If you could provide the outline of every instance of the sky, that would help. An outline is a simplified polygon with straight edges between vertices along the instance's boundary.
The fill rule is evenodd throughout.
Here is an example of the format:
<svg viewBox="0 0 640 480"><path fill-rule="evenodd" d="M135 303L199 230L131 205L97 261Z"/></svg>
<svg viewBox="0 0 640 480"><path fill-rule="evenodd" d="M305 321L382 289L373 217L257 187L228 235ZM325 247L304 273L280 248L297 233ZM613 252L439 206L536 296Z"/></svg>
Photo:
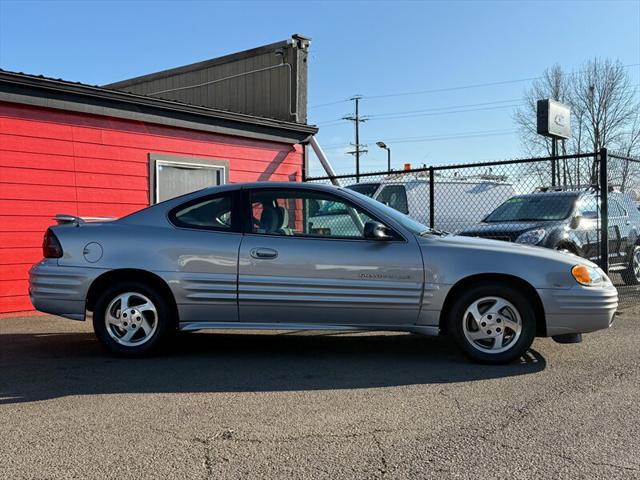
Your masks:
<svg viewBox="0 0 640 480"><path fill-rule="evenodd" d="M361 113L371 118L361 125L361 142L368 144L368 152L361 158L362 172L386 169L387 153L375 145L382 140L391 147L393 167L447 164L512 158L524 155L513 121L514 110L522 103L523 91L547 68L558 62L568 72L580 70L584 62L595 57L617 59L626 67L634 86L640 84L640 0L616 1L393 1L261 2L171 1L0 1L0 68L94 84L103 84L219 56L286 39L295 32L311 37L309 68L309 122L320 126L318 137L338 174L354 172L354 158L344 152L352 150L353 124L339 119L353 112L352 96L362 94ZM319 165L312 158L311 173L321 174Z"/></svg>

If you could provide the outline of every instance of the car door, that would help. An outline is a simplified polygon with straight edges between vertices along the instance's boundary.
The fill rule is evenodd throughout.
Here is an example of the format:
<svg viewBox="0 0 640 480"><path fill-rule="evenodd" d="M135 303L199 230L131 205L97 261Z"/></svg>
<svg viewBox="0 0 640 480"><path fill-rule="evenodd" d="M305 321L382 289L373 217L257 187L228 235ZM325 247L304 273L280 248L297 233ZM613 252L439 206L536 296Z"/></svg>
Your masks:
<svg viewBox="0 0 640 480"><path fill-rule="evenodd" d="M626 253L629 243L629 236L631 229L631 223L627 210L610 194L609 203L609 218L610 236L612 229L615 235L612 243L610 238L610 258L612 263L622 263L626 262Z"/></svg>
<svg viewBox="0 0 640 480"><path fill-rule="evenodd" d="M259 323L381 325L415 324L418 316L423 286L423 265L418 245L414 237L394 232L392 240L377 240L365 239L362 233L362 225L374 217L345 197L329 192L291 187L248 189L245 195L246 215L253 218L243 238L239 256L239 321ZM320 209L344 209L351 224L332 227L314 226L310 213Z"/></svg>
<svg viewBox="0 0 640 480"><path fill-rule="evenodd" d="M221 322L234 322L238 320L237 301L237 269L238 253L242 237L240 218L238 211L240 203L240 189L212 194L188 201L173 208L168 215L170 221L176 227L171 236L171 243L164 248L163 254L171 258L172 264L176 266L176 273L164 273L170 283L175 295L181 323L214 321Z"/></svg>
<svg viewBox="0 0 640 480"><path fill-rule="evenodd" d="M576 214L581 217L579 224L571 233L575 236L581 246L581 255L586 258L596 262L599 262L600 252L600 231L599 222L600 212L599 201L596 195L589 193L580 197L577 203Z"/></svg>

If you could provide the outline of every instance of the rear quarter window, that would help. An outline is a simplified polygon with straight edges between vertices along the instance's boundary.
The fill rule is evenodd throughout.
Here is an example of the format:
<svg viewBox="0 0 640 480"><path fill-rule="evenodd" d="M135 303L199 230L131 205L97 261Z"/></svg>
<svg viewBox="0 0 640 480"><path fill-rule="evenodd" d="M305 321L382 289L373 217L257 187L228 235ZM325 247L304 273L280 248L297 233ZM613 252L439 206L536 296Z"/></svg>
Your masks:
<svg viewBox="0 0 640 480"><path fill-rule="evenodd" d="M234 207L233 194L229 192L215 196L193 200L184 204L177 206L170 212L169 217L170 221L176 226L184 228L190 228L227 231L233 231L235 218Z"/></svg>

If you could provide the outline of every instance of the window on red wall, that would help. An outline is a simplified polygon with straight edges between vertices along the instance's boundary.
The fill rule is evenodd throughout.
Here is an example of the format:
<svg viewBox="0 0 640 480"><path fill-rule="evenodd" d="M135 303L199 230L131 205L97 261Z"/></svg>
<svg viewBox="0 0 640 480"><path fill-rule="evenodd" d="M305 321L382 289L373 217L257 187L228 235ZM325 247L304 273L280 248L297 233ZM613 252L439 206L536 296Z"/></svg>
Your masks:
<svg viewBox="0 0 640 480"><path fill-rule="evenodd" d="M166 155L150 154L149 158L150 170L150 203L156 203L188 193L210 187L227 183L228 179L229 167L228 161L223 160L188 157L181 157Z"/></svg>

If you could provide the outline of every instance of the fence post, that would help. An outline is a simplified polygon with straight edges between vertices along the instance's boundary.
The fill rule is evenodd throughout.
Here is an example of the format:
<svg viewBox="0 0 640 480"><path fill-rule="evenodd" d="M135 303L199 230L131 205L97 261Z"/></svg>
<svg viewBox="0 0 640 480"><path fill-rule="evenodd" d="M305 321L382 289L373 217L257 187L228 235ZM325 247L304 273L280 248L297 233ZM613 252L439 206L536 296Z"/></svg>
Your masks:
<svg viewBox="0 0 640 480"><path fill-rule="evenodd" d="M429 170L429 227L434 229L434 171L434 167L430 165Z"/></svg>
<svg viewBox="0 0 640 480"><path fill-rule="evenodd" d="M609 267L608 224L608 174L607 170L608 156L606 148L601 148L599 152L599 175L600 197L601 204L600 209L600 223L601 227L600 246L600 267L608 274Z"/></svg>
<svg viewBox="0 0 640 480"><path fill-rule="evenodd" d="M551 161L551 174L552 180L551 185L555 187L556 185L557 165L557 161L555 157L557 156L557 141L554 137L554 139L552 139L552 157L553 157Z"/></svg>

